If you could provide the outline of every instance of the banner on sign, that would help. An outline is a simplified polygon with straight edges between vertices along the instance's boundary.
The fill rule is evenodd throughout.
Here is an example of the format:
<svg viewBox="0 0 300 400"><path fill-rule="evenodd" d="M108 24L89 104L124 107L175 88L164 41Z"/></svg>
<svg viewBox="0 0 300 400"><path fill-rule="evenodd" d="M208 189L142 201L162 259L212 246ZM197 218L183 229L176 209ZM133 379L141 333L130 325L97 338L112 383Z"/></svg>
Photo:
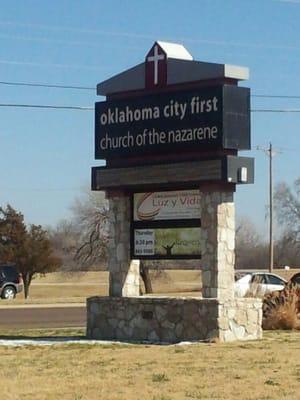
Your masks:
<svg viewBox="0 0 300 400"><path fill-rule="evenodd" d="M134 221L163 220L192 219L200 218L200 194L199 190L184 190L180 191L168 191L160 192L134 193L133 204Z"/></svg>

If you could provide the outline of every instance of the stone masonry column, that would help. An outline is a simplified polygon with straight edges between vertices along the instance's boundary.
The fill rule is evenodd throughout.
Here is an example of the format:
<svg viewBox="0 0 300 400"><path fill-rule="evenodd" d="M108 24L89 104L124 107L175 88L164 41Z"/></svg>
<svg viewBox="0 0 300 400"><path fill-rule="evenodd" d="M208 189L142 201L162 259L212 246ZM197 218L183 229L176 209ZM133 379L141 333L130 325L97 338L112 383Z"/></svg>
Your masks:
<svg viewBox="0 0 300 400"><path fill-rule="evenodd" d="M232 299L234 296L234 273L235 229L235 218L233 196L233 192L207 192L201 193L201 222L203 242L202 245L202 283L203 287L202 292L204 298Z"/></svg>
<svg viewBox="0 0 300 400"><path fill-rule="evenodd" d="M110 238L109 242L108 251L109 286L109 295L114 297L139 296L139 260L130 260L130 228L131 210L130 197L128 194L121 192L108 193L109 203Z"/></svg>

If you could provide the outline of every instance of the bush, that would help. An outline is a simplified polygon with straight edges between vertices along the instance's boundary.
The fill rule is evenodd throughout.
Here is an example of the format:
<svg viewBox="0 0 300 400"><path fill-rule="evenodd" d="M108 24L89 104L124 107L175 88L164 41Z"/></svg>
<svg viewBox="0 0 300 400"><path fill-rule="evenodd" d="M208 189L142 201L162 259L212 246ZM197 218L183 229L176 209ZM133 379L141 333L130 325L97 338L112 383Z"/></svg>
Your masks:
<svg viewBox="0 0 300 400"><path fill-rule="evenodd" d="M296 329L300 329L300 313L299 315L300 307L300 288L296 286L289 284L284 290L277 292L273 292L267 295L263 299L263 324L262 322L263 329L268 330L282 329L287 330Z"/></svg>

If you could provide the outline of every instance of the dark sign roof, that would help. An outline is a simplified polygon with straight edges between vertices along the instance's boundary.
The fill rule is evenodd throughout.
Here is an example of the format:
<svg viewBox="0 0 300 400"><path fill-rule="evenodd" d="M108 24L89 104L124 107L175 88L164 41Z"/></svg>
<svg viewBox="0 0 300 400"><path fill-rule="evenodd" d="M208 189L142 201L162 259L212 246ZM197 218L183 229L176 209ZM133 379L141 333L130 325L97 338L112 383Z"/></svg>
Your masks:
<svg viewBox="0 0 300 400"><path fill-rule="evenodd" d="M97 94L106 96L111 94L118 93L144 90L148 88L154 88L200 81L226 78L236 80L244 80L249 78L249 72L248 68L225 64L194 61L191 55L182 45L157 41L146 55L145 62L114 76L102 82L97 85Z"/></svg>

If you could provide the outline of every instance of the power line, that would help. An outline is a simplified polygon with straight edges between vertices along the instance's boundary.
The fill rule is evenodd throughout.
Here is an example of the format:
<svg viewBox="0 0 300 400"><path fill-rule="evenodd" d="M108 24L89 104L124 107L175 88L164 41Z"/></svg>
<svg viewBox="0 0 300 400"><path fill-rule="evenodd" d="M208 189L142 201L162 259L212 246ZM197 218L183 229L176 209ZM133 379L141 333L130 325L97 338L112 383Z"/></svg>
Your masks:
<svg viewBox="0 0 300 400"><path fill-rule="evenodd" d="M300 150L296 148L290 148L284 147L280 147L279 149L278 147L279 153L283 151L299 152Z"/></svg>
<svg viewBox="0 0 300 400"><path fill-rule="evenodd" d="M3 85L18 86L37 87L53 88L60 89L65 89L84 90L91 90L95 91L97 89L94 87L79 86L69 85L64 85L52 84L36 83L18 82L0 81L0 84Z"/></svg>
<svg viewBox="0 0 300 400"><path fill-rule="evenodd" d="M62 109L69 110L90 111L94 111L95 109L94 107L84 106L80 106L54 105L32 104L28 104L8 103L0 103L0 107L15 108L28 108L49 109ZM270 113L300 113L300 109L251 109L250 112L255 113L253 112Z"/></svg>
<svg viewBox="0 0 300 400"><path fill-rule="evenodd" d="M20 108L31 108L50 109L63 109L72 110L89 111L94 110L94 107L76 106L66 106L50 105L46 105L26 104L12 104L8 103L6 104L4 103L0 103L0 107Z"/></svg>
<svg viewBox="0 0 300 400"><path fill-rule="evenodd" d="M300 99L300 96L296 95L272 95L256 94L252 94L251 97L264 98L275 98L292 99Z"/></svg>
<svg viewBox="0 0 300 400"><path fill-rule="evenodd" d="M123 31L110 31L95 29L72 27L39 24L21 23L10 21L0 21L0 25L13 26L18 26L23 28L40 29L60 32L61 31L76 33L97 35L113 37L122 37L126 39L131 38L131 39L152 40L156 40L156 35L153 33L135 33ZM299 46L297 45L276 44L248 43L233 41L214 40L206 39L197 39L189 37L175 37L171 38L165 37L163 40L170 41L174 40L183 42L207 44L208 45L241 47L248 48L268 49L293 50L299 50ZM297 0L280 0L287 2L294 2ZM27 38L31 40L38 40L38 38ZM24 39L20 35L19 39Z"/></svg>
<svg viewBox="0 0 300 400"><path fill-rule="evenodd" d="M49 88L62 89L83 90L95 91L96 87L87 86L73 85L52 84L46 83L21 82L4 81L0 81L0 85L16 86L35 87ZM262 98L269 98L296 99L300 99L300 95L279 95L259 94L251 94L251 97Z"/></svg>
<svg viewBox="0 0 300 400"><path fill-rule="evenodd" d="M300 113L300 109L252 109L249 111L254 112L271 113Z"/></svg>
<svg viewBox="0 0 300 400"><path fill-rule="evenodd" d="M94 110L94 107L82 106L64 106L52 105L30 104L4 103L0 103L0 107L21 108L31 108L52 109L62 109L73 110L90 111ZM255 112L276 113L300 113L300 109L252 109L251 112Z"/></svg>
<svg viewBox="0 0 300 400"><path fill-rule="evenodd" d="M56 192L75 191L79 191L83 189L81 188L75 188L77 187L71 188L32 188L28 187L24 188L20 187L5 187L0 189L10 191L33 192Z"/></svg>
<svg viewBox="0 0 300 400"><path fill-rule="evenodd" d="M274 156L278 154L280 154L284 152L299 152L300 150L299 148L293 148L281 147L277 147L275 151L273 147L273 154ZM266 155L270 154L268 152L268 149L263 148L263 146L257 145L253 145L253 150L259 151L263 151Z"/></svg>

